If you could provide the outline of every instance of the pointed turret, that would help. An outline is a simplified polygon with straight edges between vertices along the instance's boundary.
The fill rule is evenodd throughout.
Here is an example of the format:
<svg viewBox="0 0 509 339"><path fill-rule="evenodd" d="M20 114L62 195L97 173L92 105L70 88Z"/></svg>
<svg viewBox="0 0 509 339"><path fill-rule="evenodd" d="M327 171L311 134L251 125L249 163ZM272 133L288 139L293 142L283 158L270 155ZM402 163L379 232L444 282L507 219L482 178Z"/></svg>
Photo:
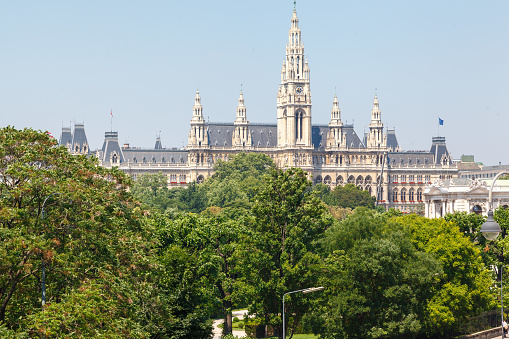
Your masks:
<svg viewBox="0 0 509 339"><path fill-rule="evenodd" d="M246 120L246 107L244 103L244 99L242 91L242 89L239 96L237 111L236 123L239 122L245 122Z"/></svg>
<svg viewBox="0 0 509 339"><path fill-rule="evenodd" d="M369 125L369 134L367 138L367 148L385 148L387 144L387 139L383 132L383 124L381 120L381 112L379 108L379 104L376 93L373 102L373 108L371 114L371 121Z"/></svg>
<svg viewBox="0 0 509 339"><path fill-rule="evenodd" d="M336 93L333 100L333 106L331 112L331 120L329 124L329 130L327 140L327 146L332 148L344 146L343 141L343 133L342 128L343 124L341 120L341 112L339 106L339 102Z"/></svg>
<svg viewBox="0 0 509 339"><path fill-rule="evenodd" d="M244 103L244 98L242 90L241 91L239 97L237 110L237 114L236 119L234 123L235 127L232 143L234 147L240 148L248 146L251 146L251 136L248 129L249 123L247 119L247 111L246 107Z"/></svg>
<svg viewBox="0 0 509 339"><path fill-rule="evenodd" d="M196 91L195 99L195 103L193 107L193 121L203 121L203 109L201 103L201 98L199 94L199 90Z"/></svg>
<svg viewBox="0 0 509 339"><path fill-rule="evenodd" d="M190 123L191 127L188 140L188 147L192 148L208 146L208 138L206 134L205 121L203 117L203 108L201 102L201 98L197 89L195 97L195 102L193 106L193 116Z"/></svg>

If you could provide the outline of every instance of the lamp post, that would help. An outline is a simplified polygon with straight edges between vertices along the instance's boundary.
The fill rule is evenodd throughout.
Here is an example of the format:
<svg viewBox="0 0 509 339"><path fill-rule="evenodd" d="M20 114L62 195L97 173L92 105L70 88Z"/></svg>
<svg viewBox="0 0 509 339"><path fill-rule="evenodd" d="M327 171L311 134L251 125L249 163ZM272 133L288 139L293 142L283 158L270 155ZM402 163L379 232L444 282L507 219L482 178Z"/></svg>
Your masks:
<svg viewBox="0 0 509 339"><path fill-rule="evenodd" d="M45 304L46 291L45 290L45 266L44 255L43 253L42 262L41 280L42 300L42 310L44 310ZM41 212L41 217L40 215L41 222L44 218L44 207L48 199L52 196L56 195L60 195L62 193L54 192L56 193L52 193L46 197L42 205Z"/></svg>
<svg viewBox="0 0 509 339"><path fill-rule="evenodd" d="M325 289L324 288L323 286L319 287L315 287L298 290L285 293L283 296L283 309L282 314L283 326L283 339L287 338L286 337L285 330L285 297L286 295L300 292L305 293L309 293L321 290Z"/></svg>
<svg viewBox="0 0 509 339"><path fill-rule="evenodd" d="M494 178L492 182L489 190L488 203L488 217L486 221L482 226L480 231L485 237L487 239L492 241L495 240L502 231L499 224L494 220L493 215L493 200L492 193L495 182L501 175L509 175L509 172L499 172ZM503 306L503 251L502 254L502 262L500 271L501 289L501 318L502 334L504 334L503 321L504 321Z"/></svg>

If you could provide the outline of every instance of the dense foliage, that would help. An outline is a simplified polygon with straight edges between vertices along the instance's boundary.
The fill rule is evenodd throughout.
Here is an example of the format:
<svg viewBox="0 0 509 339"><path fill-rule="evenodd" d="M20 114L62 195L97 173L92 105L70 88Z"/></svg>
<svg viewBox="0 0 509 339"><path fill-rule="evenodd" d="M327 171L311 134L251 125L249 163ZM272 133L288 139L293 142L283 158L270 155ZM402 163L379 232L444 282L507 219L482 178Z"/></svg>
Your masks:
<svg viewBox="0 0 509 339"><path fill-rule="evenodd" d="M232 331L232 308L248 307L252 324L268 325L281 339L283 325L289 335L305 329L312 330L323 338L419 338L456 334L460 321L494 307L493 276L486 266L500 263L502 250L508 248L504 239L488 244L478 233L484 217L459 213L434 220L390 211L384 213L374 209L374 199L351 184L331 190L325 185L312 186L309 175L300 169L277 169L270 158L262 154L242 153L215 164L214 175L201 184L193 183L186 188L169 189L164 174L144 175L133 184L123 172L101 168L93 158L71 155L46 134L29 129L20 130L9 127L0 130L0 292L0 337L12 338L44 337L49 338L211 338L211 317L224 317L224 334ZM285 296L286 322L282 323L282 297L286 292L324 285L325 291L309 294L296 293ZM507 210L498 209L494 215L505 231L509 227ZM46 276L46 306L41 308L41 274L44 266Z"/></svg>

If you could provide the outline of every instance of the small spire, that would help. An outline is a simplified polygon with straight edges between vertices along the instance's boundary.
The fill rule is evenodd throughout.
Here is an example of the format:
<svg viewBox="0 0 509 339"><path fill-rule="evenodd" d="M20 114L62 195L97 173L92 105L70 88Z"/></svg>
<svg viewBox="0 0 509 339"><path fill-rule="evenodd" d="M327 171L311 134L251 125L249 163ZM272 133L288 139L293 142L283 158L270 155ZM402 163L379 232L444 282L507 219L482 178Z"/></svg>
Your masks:
<svg viewBox="0 0 509 339"><path fill-rule="evenodd" d="M294 0L294 11L296 11L296 0Z"/></svg>
<svg viewBox="0 0 509 339"><path fill-rule="evenodd" d="M242 84L241 82L240 89L241 94L242 92Z"/></svg>

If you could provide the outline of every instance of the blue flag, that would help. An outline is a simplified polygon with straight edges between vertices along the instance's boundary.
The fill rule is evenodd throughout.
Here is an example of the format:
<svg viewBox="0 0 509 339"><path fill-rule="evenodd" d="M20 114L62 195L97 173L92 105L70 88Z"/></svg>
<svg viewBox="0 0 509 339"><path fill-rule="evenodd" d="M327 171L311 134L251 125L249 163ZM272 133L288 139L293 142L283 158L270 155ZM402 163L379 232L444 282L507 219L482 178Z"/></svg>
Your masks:
<svg viewBox="0 0 509 339"><path fill-rule="evenodd" d="M444 124L444 120L440 118L439 119L439 125L443 125Z"/></svg>

